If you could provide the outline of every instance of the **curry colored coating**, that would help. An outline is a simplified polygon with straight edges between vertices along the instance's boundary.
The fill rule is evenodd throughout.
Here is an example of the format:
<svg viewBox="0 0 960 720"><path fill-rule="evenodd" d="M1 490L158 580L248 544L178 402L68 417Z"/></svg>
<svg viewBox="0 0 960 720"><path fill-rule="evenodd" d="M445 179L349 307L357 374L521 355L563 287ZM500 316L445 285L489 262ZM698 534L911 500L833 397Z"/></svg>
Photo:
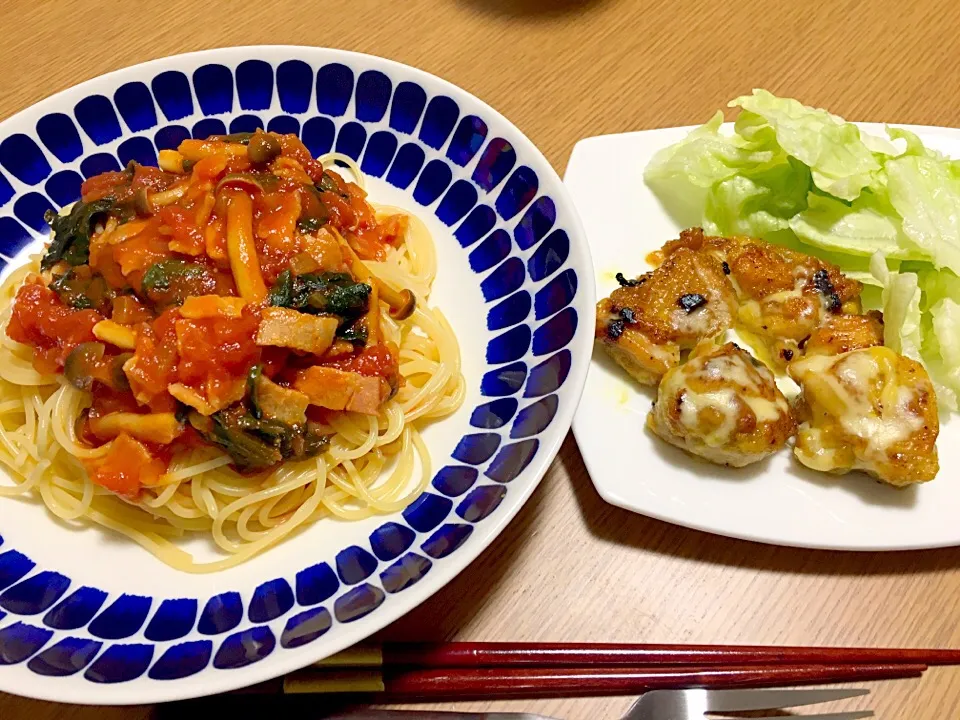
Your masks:
<svg viewBox="0 0 960 720"><path fill-rule="evenodd" d="M703 339L711 339L733 326L736 309L734 288L727 278L720 260L711 255L682 249L673 254L654 270L634 280L623 279L619 288L597 304L596 338L618 363L641 384L655 384L668 369L679 364L680 350L692 348Z"/></svg>
<svg viewBox="0 0 960 720"><path fill-rule="evenodd" d="M631 281L618 274L621 286L597 304L596 338L609 355L641 384L655 385L666 371L680 363L680 352L735 327L750 338L751 344L762 348L771 365L781 368L803 356L806 342L816 334L822 352L824 337L819 330L840 316L859 315L862 284L843 275L837 267L806 254L747 237L718 237L705 235L701 228L684 229L678 240L667 242L656 255L663 262L654 270ZM860 319L836 325L838 331L870 333L873 327L860 327ZM862 337L849 348L867 346ZM832 343L842 344L839 335Z"/></svg>
<svg viewBox="0 0 960 720"><path fill-rule="evenodd" d="M845 276L838 267L807 254L748 237L717 237L705 235L700 227L682 231L678 240L667 243L662 250L667 259L674 253L690 249L722 259L730 272L730 278L736 290L738 305L736 325L764 347L772 364L780 368L802 356L806 339L831 318L844 314L860 314L862 284Z"/></svg>
<svg viewBox="0 0 960 720"><path fill-rule="evenodd" d="M686 363L667 372L660 383L657 400L647 419L647 426L662 439L690 453L719 464L741 467L757 462L780 450L797 430L788 402L776 385L773 373L733 342L720 346L705 341L695 349Z"/></svg>
<svg viewBox="0 0 960 720"><path fill-rule="evenodd" d="M828 318L826 322L815 330L806 341L803 349L805 356L820 355L836 355L859 349L883 345L883 335L884 329L882 316L877 310L861 315L839 315Z"/></svg>
<svg viewBox="0 0 960 720"><path fill-rule="evenodd" d="M802 392L794 412L801 421L794 454L801 463L815 470L836 473L862 470L887 483L900 486L932 480L939 470L936 440L940 428L935 389L922 365L885 347L871 347L833 356L813 355L791 365L788 373L800 385Z"/></svg>
<svg viewBox="0 0 960 720"><path fill-rule="evenodd" d="M679 239L665 243L662 250L665 258L684 248L706 252L727 261L732 275L737 284L741 298L761 299L777 292L793 289L795 278L799 276L812 279L817 272L823 269L842 305L858 299L863 287L861 283L845 276L839 267L810 255L758 239L744 236L726 237L706 235L701 228L690 228L681 232Z"/></svg>

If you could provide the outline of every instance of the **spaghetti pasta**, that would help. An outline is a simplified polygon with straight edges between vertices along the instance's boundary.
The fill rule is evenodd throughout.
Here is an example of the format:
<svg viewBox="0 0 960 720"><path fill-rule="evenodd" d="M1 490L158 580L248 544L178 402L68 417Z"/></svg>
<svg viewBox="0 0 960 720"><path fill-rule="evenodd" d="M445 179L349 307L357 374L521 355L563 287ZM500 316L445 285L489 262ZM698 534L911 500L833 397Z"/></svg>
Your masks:
<svg viewBox="0 0 960 720"><path fill-rule="evenodd" d="M133 312L138 351L124 355L108 343L105 357L83 344L23 342L24 287L62 285L63 261L40 270L40 255L9 275L0 291L0 459L13 483L0 485L0 496L35 495L58 518L98 525L128 537L176 569L197 574L233 567L323 517L358 519L402 509L422 491L431 476L430 458L420 434L423 423L452 414L465 398L458 342L443 313L427 304L437 265L432 238L421 220L394 207L372 207L372 223L401 229L400 237L372 248L363 233L329 208L324 224L299 224L293 249L280 256L268 246L290 241L290 229L271 236L266 231L282 224L262 200L252 216L249 201L263 191L243 183L265 185L265 180L236 165L243 156L234 137L191 142L181 155L164 154L164 167L194 170L168 177L146 186L147 222L110 216L92 227L89 264L111 284L111 272L119 271L132 288L122 312L114 299L113 317ZM209 252L228 248L230 215L237 207L244 214L240 263L248 268L255 242L267 290L273 293L288 271L307 260L326 262L325 247L310 254L313 240L326 232L358 254L371 276L369 309L376 321L340 317L334 345L313 355L284 348L280 362L274 347L256 349L274 392L301 400L304 366L338 368L339 377L356 376L358 387L366 387L362 371L373 350L387 348L398 379L373 412L331 408L308 414L311 437L323 438L321 451L288 454L275 465L238 471L238 454L199 430L220 412L245 411L243 423L257 410L248 377L231 376L192 384L188 389L198 397L193 409L178 401L193 395L138 395L133 430L105 440L90 433L101 419L110 380L97 370L79 382L63 369L80 353L100 370L109 358L121 363L135 395L145 387L134 372L143 363L139 344L155 335L160 349L159 318L146 290L150 271L165 262L201 259L226 273L239 254ZM310 200L329 186L355 206L364 199L362 173L349 156L331 155L312 160L294 137L256 133L247 150L283 147L270 161L269 173ZM165 465L152 477L141 472L134 491L118 491L102 478L119 442L150 450L146 457ZM180 438L164 450L138 440L136 422L149 412L157 423L169 421ZM249 298L244 319L262 295L257 276L234 268L232 289L205 294ZM413 292L418 305L403 319L377 297L376 287ZM211 562L200 562L178 545L180 538L209 536L223 556ZM180 383L189 357L177 325ZM292 317L302 324L331 316L303 310ZM94 261L102 248L112 248L116 266ZM156 224L159 255L145 237ZM347 183L337 175L344 165L358 183ZM291 198L277 194L271 201L280 211ZM295 189L305 173L317 188ZM97 195L95 184L84 186L84 200ZM59 286L54 304L71 300ZM152 254L148 267L135 252ZM231 175L247 174L221 189ZM186 231L172 225L184 216Z"/></svg>

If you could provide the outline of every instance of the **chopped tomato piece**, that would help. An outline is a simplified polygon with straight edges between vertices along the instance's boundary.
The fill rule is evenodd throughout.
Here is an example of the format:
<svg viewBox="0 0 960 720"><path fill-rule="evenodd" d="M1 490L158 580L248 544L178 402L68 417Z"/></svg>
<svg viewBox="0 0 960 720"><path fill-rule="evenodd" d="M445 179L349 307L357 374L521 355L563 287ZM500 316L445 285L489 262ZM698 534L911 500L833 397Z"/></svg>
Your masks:
<svg viewBox="0 0 960 720"><path fill-rule="evenodd" d="M219 178L224 172L227 166L228 159L226 155L210 155L199 160L193 168L193 176L198 179L203 180L213 181Z"/></svg>
<svg viewBox="0 0 960 720"><path fill-rule="evenodd" d="M147 446L125 433L121 433L113 440L109 450L103 458L84 462L93 482L121 496L132 499L138 495L142 487L155 485L166 470L166 462L153 456Z"/></svg>
<svg viewBox="0 0 960 720"><path fill-rule="evenodd" d="M409 223L408 216L401 214L396 214L385 218L377 225L377 229L380 240L384 243L396 246L402 243L406 235Z"/></svg>
<svg viewBox="0 0 960 720"><path fill-rule="evenodd" d="M123 186L129 184L131 179L129 173L117 171L115 172L106 172L92 177L83 182L81 186L81 197L83 202L89 202L100 199L109 195L115 194L118 188Z"/></svg>
<svg viewBox="0 0 960 720"><path fill-rule="evenodd" d="M238 377L244 377L251 366L258 361L260 353L254 339L259 323L256 315L246 310L239 318L226 318L178 319L175 324L176 340L180 359L177 369L179 381L190 386L203 386L211 379L228 382Z"/></svg>
<svg viewBox="0 0 960 720"><path fill-rule="evenodd" d="M91 268L101 274L110 286L115 289L126 288L127 282L121 270L119 263L114 259L113 246L95 239L91 243L90 247L89 264Z"/></svg>
<svg viewBox="0 0 960 720"><path fill-rule="evenodd" d="M355 230L358 223L358 219L354 208L348 198L344 198L341 194L329 191L320 193L320 200L327 209L330 214L329 222L342 233Z"/></svg>
<svg viewBox="0 0 960 720"><path fill-rule="evenodd" d="M360 258L366 260L383 260L386 256L386 243L382 242L376 230L370 231L360 232L350 236L348 240L351 246Z"/></svg>
<svg viewBox="0 0 960 720"><path fill-rule="evenodd" d="M169 309L163 313L151 324L143 324L140 328L134 355L124 366L124 370L134 394L138 401L145 403L165 392L168 385L175 381L176 366L178 361L175 322L178 315L178 309Z"/></svg>
<svg viewBox="0 0 960 720"><path fill-rule="evenodd" d="M178 178L177 174L167 173L156 167L136 165L132 173L128 171L110 171L90 178L81 185L81 197L84 202L88 202L108 196L114 197L119 203L131 198L141 189L157 192L168 188L175 183Z"/></svg>
<svg viewBox="0 0 960 720"><path fill-rule="evenodd" d="M152 320L153 316L149 309L139 302L135 297L128 295L123 295L116 297L113 301L111 319L115 322L126 325L131 325Z"/></svg>
<svg viewBox="0 0 960 720"><path fill-rule="evenodd" d="M311 165L321 165L314 160L309 151L296 134L273 135L281 145L281 156L292 158L301 164L313 178L314 182L319 181L320 175L313 177L313 172L310 172ZM320 167L320 174L322 174L322 167Z"/></svg>
<svg viewBox="0 0 960 720"><path fill-rule="evenodd" d="M168 240L158 234L150 232L144 232L131 239L113 246L113 258L119 265L122 274L126 277L137 271L146 270L150 265L172 256Z"/></svg>
<svg viewBox="0 0 960 720"><path fill-rule="evenodd" d="M140 189L146 189L152 192L159 192L167 189L177 181L179 176L175 174L165 172L156 167L141 165L137 165L134 171L130 189L134 192Z"/></svg>
<svg viewBox="0 0 960 720"><path fill-rule="evenodd" d="M299 193L264 193L255 198L254 206L255 218L255 233L257 237L278 250L293 252L298 250L295 234L297 221L301 212L301 203Z"/></svg>
<svg viewBox="0 0 960 720"><path fill-rule="evenodd" d="M261 348L261 357L262 373L269 378L276 378L287 366L291 356L291 352L285 348L267 346Z"/></svg>
<svg viewBox="0 0 960 720"><path fill-rule="evenodd" d="M174 205L162 207L159 213L162 222L172 230L173 238L169 244L169 250L195 256L205 254L205 241L204 236L194 222L195 214L181 207Z"/></svg>
<svg viewBox="0 0 960 720"><path fill-rule="evenodd" d="M389 377L398 373L397 348L391 343L382 343L366 347L360 352L347 358L334 360L324 363L324 365L330 367L367 376Z"/></svg>
<svg viewBox="0 0 960 720"><path fill-rule="evenodd" d="M89 413L92 418L116 412L136 412L140 410L140 406L129 392L113 390L109 387L98 387L97 392L93 394L91 407Z"/></svg>
<svg viewBox="0 0 960 720"><path fill-rule="evenodd" d="M96 341L92 328L104 318L94 310L76 310L63 304L55 292L43 286L38 279L22 286L17 293L10 321L6 331L8 336L15 341L30 345L34 348L34 366L41 372L50 373L62 368L67 355L81 343Z"/></svg>

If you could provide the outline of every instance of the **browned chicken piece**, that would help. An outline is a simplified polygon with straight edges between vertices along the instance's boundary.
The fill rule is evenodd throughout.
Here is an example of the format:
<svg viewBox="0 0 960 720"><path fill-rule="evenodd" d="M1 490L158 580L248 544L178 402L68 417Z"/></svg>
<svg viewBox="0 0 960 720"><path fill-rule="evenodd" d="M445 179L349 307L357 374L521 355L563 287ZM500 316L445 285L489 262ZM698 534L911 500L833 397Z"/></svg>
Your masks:
<svg viewBox="0 0 960 720"><path fill-rule="evenodd" d="M883 325L882 314L875 310L862 315L840 315L828 317L825 323L815 330L807 340L803 348L805 358L815 355L836 355L860 349L883 345Z"/></svg>
<svg viewBox="0 0 960 720"><path fill-rule="evenodd" d="M773 364L783 367L803 354L802 347L807 339L830 318L843 314L859 314L861 310L859 297L862 290L862 283L848 278L835 266L808 255L752 238L742 237L729 238L706 236L699 227L682 231L680 239L665 244L662 252L666 260L678 252L691 249L708 254L721 261L736 290L738 303L737 324L765 347Z"/></svg>
<svg viewBox="0 0 960 720"><path fill-rule="evenodd" d="M803 465L819 471L838 473L861 470L889 484L900 486L932 480L938 472L938 457L935 443L939 430L937 403L934 388L923 366L884 347L871 347L833 356L812 355L790 365L789 374L801 386L802 394L795 410L801 423L794 453Z"/></svg>
<svg viewBox="0 0 960 720"><path fill-rule="evenodd" d="M736 310L736 299L733 287L724 273L722 262L711 255L682 248L675 252L653 271L634 279L627 279L618 273L619 288L597 304L596 338L613 359L641 384L655 385L666 371L680 363L680 350L693 348L701 340L712 339L733 326Z"/></svg>
<svg viewBox="0 0 960 720"><path fill-rule="evenodd" d="M797 429L787 400L776 386L773 373L733 342L720 346L705 341L695 349L686 363L667 372L660 383L656 403L647 420L648 427L662 439L690 453L719 464L741 467L757 462L780 450Z"/></svg>

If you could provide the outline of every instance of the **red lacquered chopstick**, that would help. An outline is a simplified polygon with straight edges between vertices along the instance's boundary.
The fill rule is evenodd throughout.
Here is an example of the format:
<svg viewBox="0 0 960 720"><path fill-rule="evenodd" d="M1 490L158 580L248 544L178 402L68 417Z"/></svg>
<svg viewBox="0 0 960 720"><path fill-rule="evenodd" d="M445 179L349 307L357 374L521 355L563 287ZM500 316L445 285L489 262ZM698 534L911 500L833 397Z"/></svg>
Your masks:
<svg viewBox="0 0 960 720"><path fill-rule="evenodd" d="M912 663L932 666L960 664L960 650L940 649L851 648L837 647L801 647L651 644L512 643L495 643L452 642L448 643L411 643L385 644L381 650L380 660L371 664L415 668L519 667L609 666L710 665L739 666L749 665L880 664ZM326 664L339 665L334 655Z"/></svg>
<svg viewBox="0 0 960 720"><path fill-rule="evenodd" d="M615 695L638 694L657 689L762 687L833 683L919 677L926 668L923 664L870 664L866 665L839 665L701 668L693 667L663 667L642 669L596 668L454 668L423 670L343 671L301 671L285 678L284 693L376 692L379 701L396 700L488 699Z"/></svg>

